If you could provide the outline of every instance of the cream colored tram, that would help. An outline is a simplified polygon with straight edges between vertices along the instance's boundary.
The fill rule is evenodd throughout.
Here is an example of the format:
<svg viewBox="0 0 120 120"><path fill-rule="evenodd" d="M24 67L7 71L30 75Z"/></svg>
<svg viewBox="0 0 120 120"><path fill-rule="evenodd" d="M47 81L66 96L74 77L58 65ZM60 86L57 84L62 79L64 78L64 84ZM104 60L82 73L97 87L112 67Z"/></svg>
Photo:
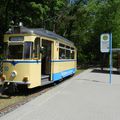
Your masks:
<svg viewBox="0 0 120 120"><path fill-rule="evenodd" d="M27 88L33 88L38 86L42 86L62 79L65 77L72 75L76 72L76 48L72 42L66 39L65 38L54 33L43 29L38 28L34 29L31 29L23 27L13 27L12 29L7 32L4 36L4 44L5 58L3 62L3 73L1 76L1 81L5 83L18 85L20 84L27 85Z"/></svg>

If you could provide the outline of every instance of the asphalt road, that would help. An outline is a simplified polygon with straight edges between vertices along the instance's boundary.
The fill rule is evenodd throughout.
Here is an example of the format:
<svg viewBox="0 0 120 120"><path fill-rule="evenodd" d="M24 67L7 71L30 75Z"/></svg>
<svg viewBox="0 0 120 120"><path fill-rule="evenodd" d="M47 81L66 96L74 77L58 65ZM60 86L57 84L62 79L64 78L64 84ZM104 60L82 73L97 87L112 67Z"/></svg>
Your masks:
<svg viewBox="0 0 120 120"><path fill-rule="evenodd" d="M13 111L0 118L0 120L120 120L120 74L113 74L112 77L112 84L109 84L109 75L108 71L101 72L99 69L89 69L87 70L86 70L82 73L76 76L71 79L66 81L58 86L54 88L42 95L29 102Z"/></svg>

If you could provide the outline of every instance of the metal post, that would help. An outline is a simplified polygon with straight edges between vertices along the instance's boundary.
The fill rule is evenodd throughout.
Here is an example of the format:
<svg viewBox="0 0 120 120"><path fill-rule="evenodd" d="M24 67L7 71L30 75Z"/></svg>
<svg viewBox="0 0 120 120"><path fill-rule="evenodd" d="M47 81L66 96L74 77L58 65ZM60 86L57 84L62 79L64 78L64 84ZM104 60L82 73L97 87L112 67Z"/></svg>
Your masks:
<svg viewBox="0 0 120 120"><path fill-rule="evenodd" d="M109 46L110 50L110 76L109 83L112 84L112 33L110 33L110 44L109 42L110 48Z"/></svg>

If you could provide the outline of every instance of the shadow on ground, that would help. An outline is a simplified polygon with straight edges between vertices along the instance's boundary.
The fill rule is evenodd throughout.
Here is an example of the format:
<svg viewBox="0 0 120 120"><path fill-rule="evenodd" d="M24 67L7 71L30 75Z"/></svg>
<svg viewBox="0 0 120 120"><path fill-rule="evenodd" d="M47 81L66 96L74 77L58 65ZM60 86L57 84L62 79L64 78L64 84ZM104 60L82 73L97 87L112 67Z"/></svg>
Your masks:
<svg viewBox="0 0 120 120"><path fill-rule="evenodd" d="M98 69L94 69L90 72L96 73L100 73L109 74L111 72L108 70L104 70ZM112 74L120 75L120 73L114 70L113 72L112 70Z"/></svg>
<svg viewBox="0 0 120 120"><path fill-rule="evenodd" d="M82 79L83 81L94 82L102 83L106 83L107 82L95 80L89 79Z"/></svg>

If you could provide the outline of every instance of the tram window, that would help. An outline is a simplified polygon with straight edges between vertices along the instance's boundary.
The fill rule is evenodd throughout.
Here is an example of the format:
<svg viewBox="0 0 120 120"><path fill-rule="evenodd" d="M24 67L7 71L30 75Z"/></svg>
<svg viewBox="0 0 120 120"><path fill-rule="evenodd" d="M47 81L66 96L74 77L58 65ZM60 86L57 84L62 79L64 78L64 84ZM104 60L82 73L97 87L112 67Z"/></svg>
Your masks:
<svg viewBox="0 0 120 120"><path fill-rule="evenodd" d="M75 55L74 51L71 51L71 59L74 59L74 55Z"/></svg>
<svg viewBox="0 0 120 120"><path fill-rule="evenodd" d="M66 50L66 59L70 59L70 50Z"/></svg>
<svg viewBox="0 0 120 120"><path fill-rule="evenodd" d="M9 50L8 55L8 59L22 59L23 57L23 45L9 45L8 52Z"/></svg>
<svg viewBox="0 0 120 120"><path fill-rule="evenodd" d="M65 47L65 45L60 43L59 46L61 47Z"/></svg>
<svg viewBox="0 0 120 120"><path fill-rule="evenodd" d="M38 38L35 39L34 48L34 58L40 58L40 39Z"/></svg>
<svg viewBox="0 0 120 120"><path fill-rule="evenodd" d="M59 48L59 59L65 59L65 49Z"/></svg>
<svg viewBox="0 0 120 120"><path fill-rule="evenodd" d="M68 49L70 49L70 47L68 46L65 47Z"/></svg>
<svg viewBox="0 0 120 120"><path fill-rule="evenodd" d="M70 49L74 50L74 48L72 48Z"/></svg>
<svg viewBox="0 0 120 120"><path fill-rule="evenodd" d="M25 42L24 45L24 58L27 59L28 59L32 57L32 42Z"/></svg>

